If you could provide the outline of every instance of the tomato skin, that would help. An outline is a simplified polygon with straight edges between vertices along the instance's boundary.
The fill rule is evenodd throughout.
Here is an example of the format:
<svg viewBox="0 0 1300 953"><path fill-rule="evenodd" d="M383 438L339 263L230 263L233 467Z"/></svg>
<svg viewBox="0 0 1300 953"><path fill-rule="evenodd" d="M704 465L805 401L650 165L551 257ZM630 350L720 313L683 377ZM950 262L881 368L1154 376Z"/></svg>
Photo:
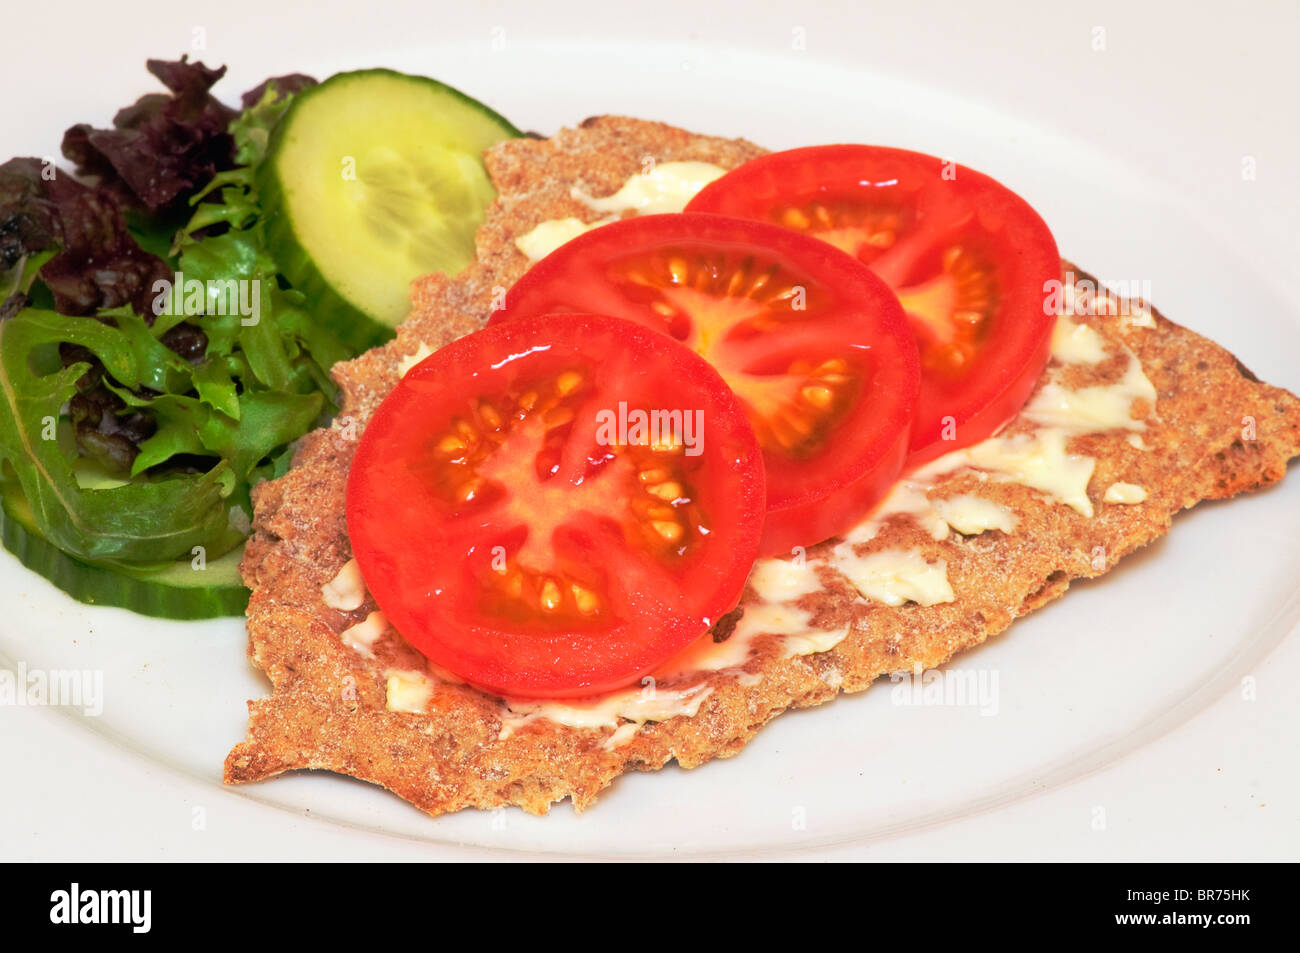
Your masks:
<svg viewBox="0 0 1300 953"><path fill-rule="evenodd" d="M767 519L759 555L788 554L794 547L811 545L852 528L888 492L903 466L920 382L920 371L910 329L894 295L872 272L837 249L778 227L728 216L701 214L644 215L612 223L575 238L533 266L506 294L504 308L492 316L494 325L546 312L600 310L671 334L664 318L644 304L631 300L612 277L615 264L686 249L685 258L692 253L746 256L781 262L807 283L810 313L819 302L825 312L813 315L817 332L827 339L836 336L836 354L855 361L869 387L821 449L800 461L765 449L768 493ZM741 388L724 361L716 364L734 389Z"/></svg>
<svg viewBox="0 0 1300 953"><path fill-rule="evenodd" d="M486 329L457 340L411 369L377 410L362 436L348 479L346 509L349 538L369 590L398 632L432 661L487 692L522 698L583 697L623 688L698 638L738 602L758 549L765 503L765 482L758 444L734 396L707 362L677 343L618 318L573 314L544 316ZM585 429L605 405L641 401L648 406L701 407L706 428L701 455L665 458L687 484L705 516L708 532L694 535L684 555L655 555L639 543L630 509L620 508L630 485L613 471L578 470L590 492L613 488L590 503L569 503L576 485L527 479L527 468L513 469L517 479L504 485L505 500L541 517L567 505L550 539L538 536L545 558L543 577L561 576L599 593L609 611L591 619L548 619L539 608L507 601L491 589L493 548L499 545L514 558L526 517L502 516L501 504L461 503L441 493L440 477L460 470L438 457L437 443L485 399L507 409L506 395L529 390L575 367L591 385L574 403L573 447L595 449ZM517 419L504 411L507 437Z"/></svg>
<svg viewBox="0 0 1300 953"><path fill-rule="evenodd" d="M877 461L854 480L845 482L837 489L834 505L828 505L826 497L807 493L801 498L790 495L775 503L769 496L765 530L759 556L786 555L821 541L847 532L885 498L898 479L908 457L909 435L908 429L901 429L889 444L878 448Z"/></svg>
<svg viewBox="0 0 1300 953"><path fill-rule="evenodd" d="M686 210L735 215L789 227L788 208L808 201L842 209L881 207L898 212L896 246L863 245L854 253L901 295L921 278L916 271L922 248L938 248L946 240L973 240L995 268L998 304L974 363L955 376L925 370L906 468L911 469L940 455L983 440L1016 415L1046 367L1055 315L1044 313L1045 283L1060 278L1061 264L1055 241L1043 220L1022 198L986 175L934 156L893 148L848 144L806 147L765 155L742 165L707 186L688 205ZM814 236L825 229L815 225L799 231Z"/></svg>

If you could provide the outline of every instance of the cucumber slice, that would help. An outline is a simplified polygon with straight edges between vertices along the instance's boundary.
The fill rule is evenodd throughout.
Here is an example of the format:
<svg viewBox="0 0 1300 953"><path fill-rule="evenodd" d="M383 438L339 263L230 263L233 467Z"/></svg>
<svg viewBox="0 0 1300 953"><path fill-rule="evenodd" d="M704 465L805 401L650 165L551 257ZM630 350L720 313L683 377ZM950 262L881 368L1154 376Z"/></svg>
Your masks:
<svg viewBox="0 0 1300 953"><path fill-rule="evenodd" d="M125 608L144 615L179 620L193 620L243 615L249 596L238 569L242 546L207 564L202 571L194 569L189 561L171 563L162 568L112 569L86 563L65 554L41 536L20 487L14 482L0 482L0 542L25 565L77 600L89 604Z"/></svg>
<svg viewBox="0 0 1300 953"><path fill-rule="evenodd" d="M494 111L454 89L429 78L377 69L339 74L298 95L274 131L256 181L266 210L267 243L285 277L308 296L315 317L359 351L387 339L409 310L408 286L415 277L437 271L454 274L473 261L475 233L496 193L480 158L484 149L522 133Z"/></svg>

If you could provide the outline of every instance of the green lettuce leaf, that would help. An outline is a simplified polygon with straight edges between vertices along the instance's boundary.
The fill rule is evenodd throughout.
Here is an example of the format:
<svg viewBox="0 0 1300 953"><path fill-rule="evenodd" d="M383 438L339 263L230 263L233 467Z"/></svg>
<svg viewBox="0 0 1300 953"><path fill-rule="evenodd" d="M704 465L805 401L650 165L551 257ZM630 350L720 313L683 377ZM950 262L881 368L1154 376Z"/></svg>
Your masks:
<svg viewBox="0 0 1300 953"><path fill-rule="evenodd" d="M291 95L280 96L271 81L260 98L229 125L239 167L218 173L190 200L192 219L170 240L149 220L131 221L132 235L175 267L180 283L164 309L148 320L125 306L90 317L68 317L32 306L0 319L0 480L18 482L40 532L62 551L88 562L121 568L163 564L203 546L210 560L239 545L246 533L252 485L288 470L292 442L336 411L337 392L327 370L352 354L336 336L311 320L303 294L283 286L276 263L265 245L255 174L271 130L290 104ZM138 442L129 473L119 480L87 482L87 460L79 457L67 408L92 367L83 361L63 367L68 344L84 348L102 364L102 386L127 410L152 422L152 432ZM246 295L255 289L261 302L255 321L224 307L218 283L240 282ZM188 350L184 358L164 344L164 335L184 321L201 330L206 345L199 356ZM8 278L8 290L26 290L33 268L20 266Z"/></svg>
<svg viewBox="0 0 1300 953"><path fill-rule="evenodd" d="M60 410L77 391L77 381L88 368L83 362L44 375L33 368L42 364L38 351L47 354L63 342L78 343L94 353L123 385L136 388L152 370L126 334L99 322L29 308L0 323L0 458L20 485L43 535L63 551L88 561L154 561L188 556L194 546L204 545L212 557L237 545L241 538L230 526L227 502L239 483L230 464L223 461L202 474L180 474L157 480L141 480L110 488L89 489L79 486L74 463L57 438Z"/></svg>

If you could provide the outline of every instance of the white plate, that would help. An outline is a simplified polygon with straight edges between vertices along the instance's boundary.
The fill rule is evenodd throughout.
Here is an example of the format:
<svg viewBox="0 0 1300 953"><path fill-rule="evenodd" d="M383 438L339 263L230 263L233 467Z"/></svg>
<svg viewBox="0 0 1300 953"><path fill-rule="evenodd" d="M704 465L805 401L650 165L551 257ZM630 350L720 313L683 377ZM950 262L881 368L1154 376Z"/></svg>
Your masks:
<svg viewBox="0 0 1300 953"><path fill-rule="evenodd" d="M1293 814L1244 811L1295 785L1295 706L1269 695L1247 714L1221 700L1247 677L1258 690L1293 683L1298 665L1293 645L1265 660L1300 619L1300 480L1293 475L1278 489L1185 514L1170 537L958 660L953 668L998 681L997 709L900 705L888 686L777 720L735 759L622 779L584 816L562 806L541 820L512 811L428 819L381 790L333 775L299 775L232 791L220 787L221 759L244 734L244 701L268 690L246 661L240 620L183 625L78 605L0 554L0 664L103 670L103 715L1 708L0 750L30 769L11 773L0 805L0 851L12 856L357 856L400 856L435 846L592 855L782 854L802 848L879 855L1073 856L1293 854L1298 841ZM121 15L121 29L32 20L27 47L0 67L7 90L54 56L62 67L48 83L31 84L3 153L52 153L63 128L78 120L104 124L113 110L150 88L142 59L183 50L203 31L205 60L232 67L218 90L228 101L270 74L381 65L433 74L488 102L524 128L548 132L597 112L623 112L781 147L827 141L875 141L951 156L1002 179L1041 210L1065 254L1103 278L1149 281L1156 304L1172 318L1225 344L1266 380L1300 391L1300 306L1276 267L1294 261L1300 242L1281 225L1300 213L1300 202L1282 174L1300 140L1266 120L1269 98L1285 109L1267 52L1297 24L1189 28L1130 12L1081 18L1039 13L980 20L955 3L894 20L742 3L692 17L696 5L642 7L637 28L605 33L605 16L516 13L435 15L418 3L363 24L352 3L312 20L244 21L229 3L217 23L190 23L177 13ZM1233 101L1190 69L1189 42L1229 55L1243 38L1266 48L1216 80L1266 105L1214 113L1210 132L1204 110ZM1232 777L1189 768L1187 751L1218 753ZM1158 744L1152 743L1217 702L1211 711ZM84 796L87 761L95 771L94 797ZM1257 179L1242 178L1244 156L1254 156ZM1107 49L1093 50L1101 26Z"/></svg>

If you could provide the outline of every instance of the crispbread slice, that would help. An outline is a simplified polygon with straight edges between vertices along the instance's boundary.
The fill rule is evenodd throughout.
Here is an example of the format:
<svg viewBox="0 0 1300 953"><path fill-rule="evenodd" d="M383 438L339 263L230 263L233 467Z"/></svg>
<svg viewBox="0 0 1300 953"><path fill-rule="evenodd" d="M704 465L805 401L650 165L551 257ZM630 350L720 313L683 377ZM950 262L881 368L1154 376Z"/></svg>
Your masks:
<svg viewBox="0 0 1300 953"><path fill-rule="evenodd" d="M580 811L626 769L652 770L675 758L684 768L737 753L766 721L788 708L821 704L842 691L862 691L883 674L932 668L1005 629L1013 620L1064 593L1072 578L1100 575L1124 556L1166 532L1175 513L1202 500L1225 497L1277 481L1300 448L1300 399L1258 380L1227 351L1149 310L1077 317L1101 336L1107 356L1098 362L1050 366L1041 383L1077 388L1114 382L1136 359L1158 398L1132 404L1137 425L1070 437L1068 452L1096 460L1086 491L1091 517L1036 489L964 467L936 476L919 494L860 541L831 540L809 549L792 586L752 576L736 618L714 636L730 647L732 668L693 674L666 665L651 688L692 713L646 722L620 717L598 727L571 727L432 673L423 676L422 713L387 710L389 674L425 670L423 659L390 629L359 652L339 637L377 608L370 599L351 613L327 607L321 592L350 558L342 501L347 471L361 428L410 360L482 325L495 300L528 266L513 240L546 219L600 217L571 194L575 185L588 195L610 195L650 157L657 161L700 160L729 168L762 152L750 143L697 136L662 124L600 116L548 139L507 141L488 152L487 165L500 194L478 236L478 261L458 277L429 276L413 286L414 311L394 341L335 369L347 401L335 425L304 437L290 473L255 490L256 513L242 571L253 592L248 611L249 657L272 679L272 695L250 703L249 735L226 759L226 781L247 783L301 767L330 770L381 784L431 814L512 804L538 814L566 795ZM872 553L907 553L944 570L954 601L890 606L867 598L851 580ZM925 502L972 495L995 503L1014 518L1013 530L938 534ZM1150 494L1138 503L1106 503L1106 491L1115 483L1139 485ZM1035 434L1037 425L1022 413L999 437ZM764 620L797 620L795 635L764 634ZM1064 262L1079 282L1090 277Z"/></svg>

